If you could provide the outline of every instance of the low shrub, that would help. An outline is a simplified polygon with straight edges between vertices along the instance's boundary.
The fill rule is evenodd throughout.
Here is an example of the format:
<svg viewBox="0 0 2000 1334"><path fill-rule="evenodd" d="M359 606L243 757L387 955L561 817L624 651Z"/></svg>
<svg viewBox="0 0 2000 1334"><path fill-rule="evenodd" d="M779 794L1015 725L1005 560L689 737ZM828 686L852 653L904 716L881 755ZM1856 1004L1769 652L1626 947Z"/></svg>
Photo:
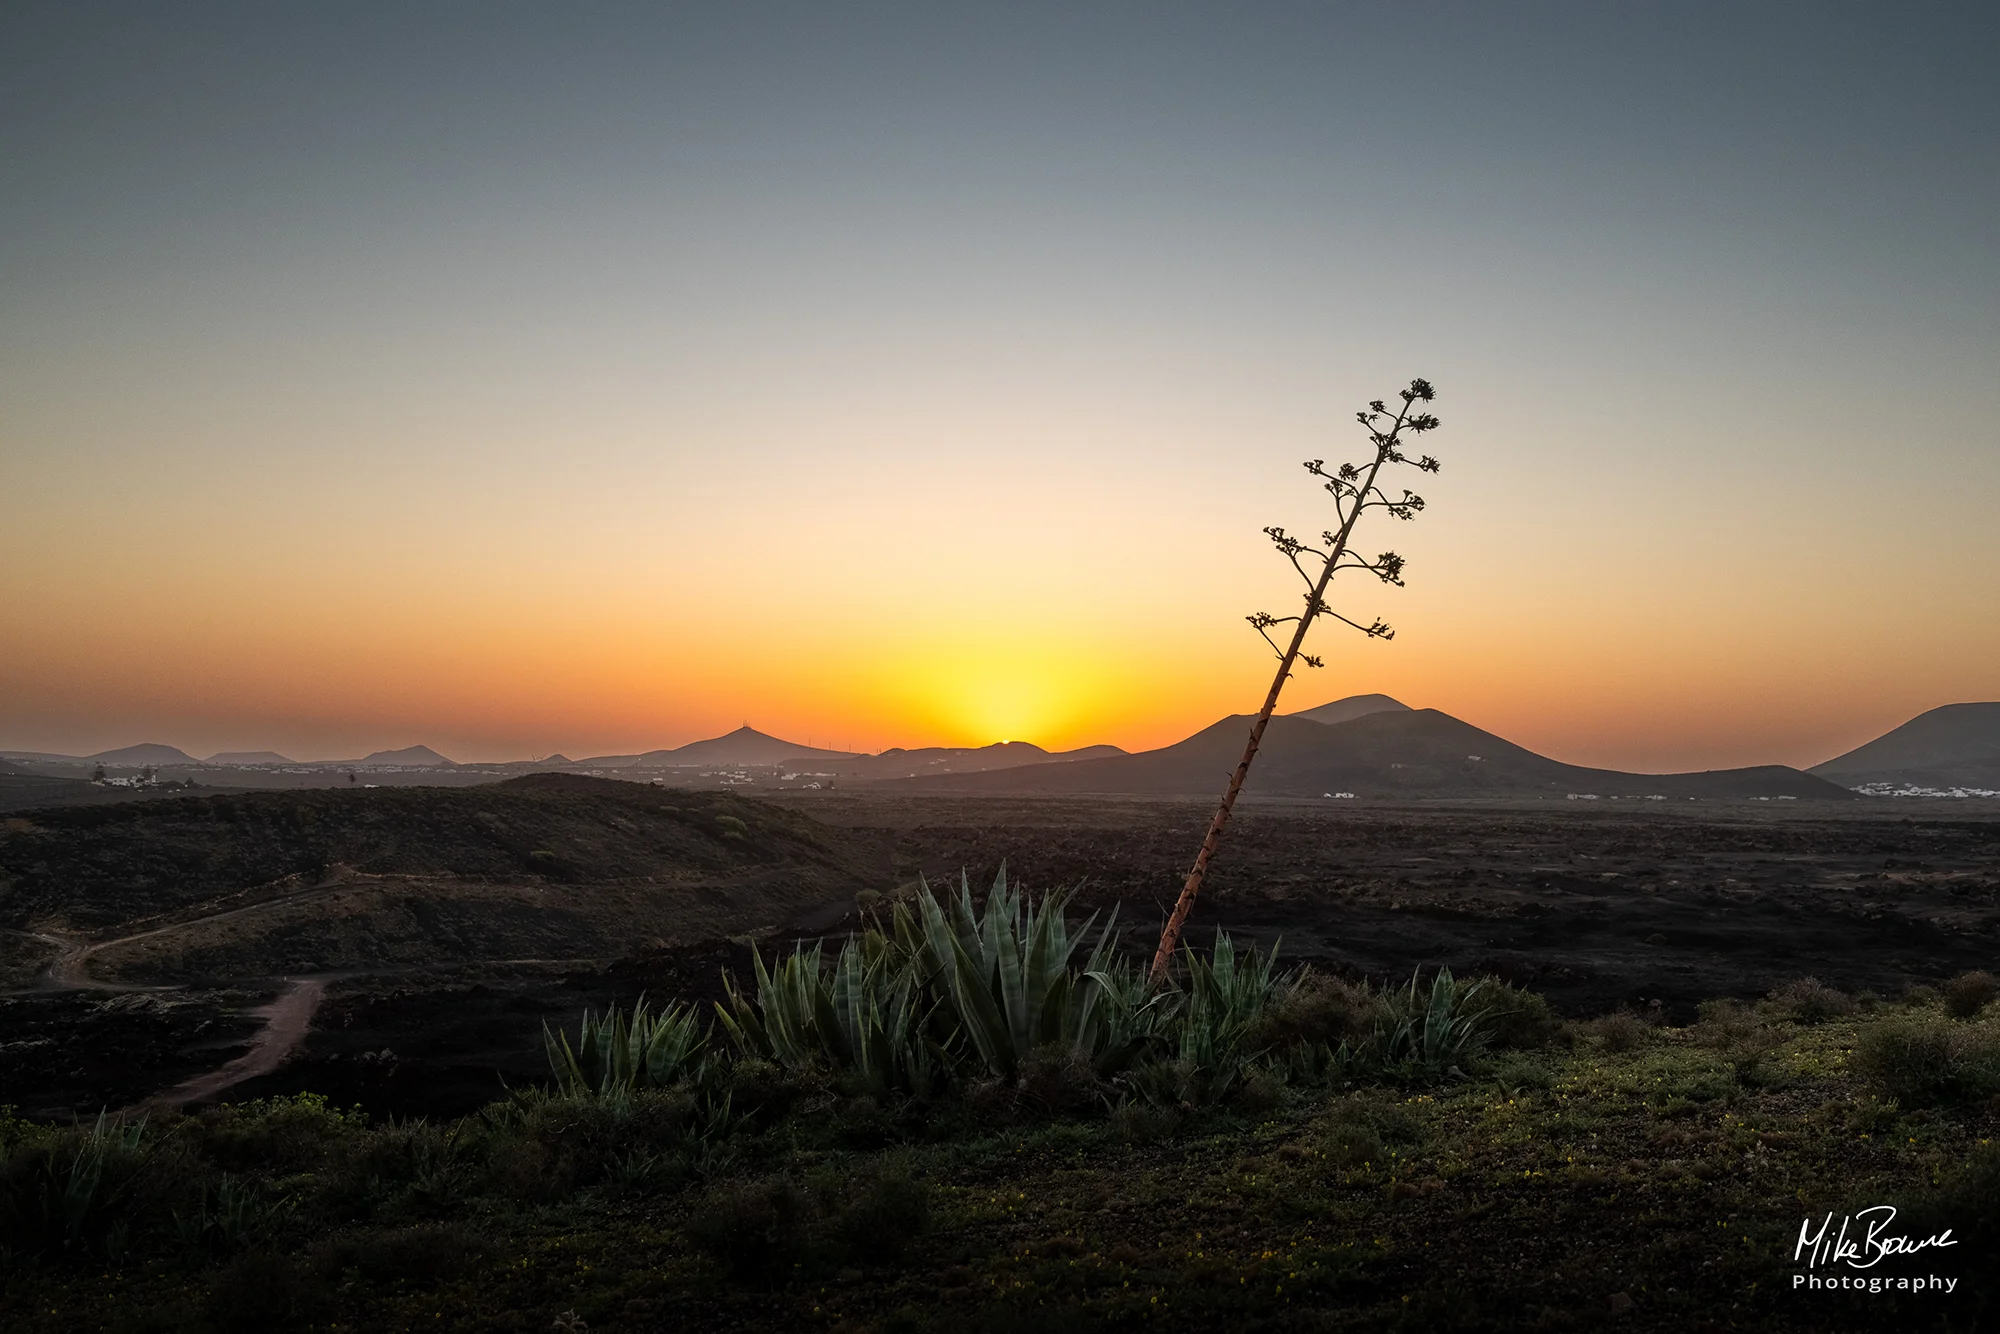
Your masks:
<svg viewBox="0 0 2000 1334"><path fill-rule="evenodd" d="M1581 1026L1585 1035L1596 1042L1605 1052L1620 1053L1636 1050L1652 1038L1652 1028L1628 1009L1620 1009L1592 1019Z"/></svg>
<svg viewBox="0 0 2000 1334"><path fill-rule="evenodd" d="M1029 1050L1020 1061L1016 1084L1020 1101L1043 1115L1060 1115L1096 1102L1105 1088L1087 1055L1074 1047L1057 1044L1045 1044Z"/></svg>
<svg viewBox="0 0 2000 1334"><path fill-rule="evenodd" d="M1851 1133L1872 1135L1884 1133L1895 1126L1901 1115L1901 1104L1896 1098L1884 1099L1869 1095L1857 1100L1847 1111L1843 1121L1846 1127Z"/></svg>
<svg viewBox="0 0 2000 1334"><path fill-rule="evenodd" d="M1911 1234L1934 1235L1949 1227L1955 1237L1986 1244L2000 1234L2000 1144L1984 1142L1933 1191L1910 1210Z"/></svg>
<svg viewBox="0 0 2000 1334"><path fill-rule="evenodd" d="M1973 1017L2000 994L2000 979L1989 972L1978 970L1961 974L1944 983L1940 989L1945 1012L1953 1018L1966 1019Z"/></svg>
<svg viewBox="0 0 2000 1334"><path fill-rule="evenodd" d="M1356 1168L1384 1159L1386 1151L1380 1138L1369 1126L1346 1123L1335 1123L1326 1127L1318 1138L1319 1149L1329 1162L1340 1168Z"/></svg>
<svg viewBox="0 0 2000 1334"><path fill-rule="evenodd" d="M769 1277L803 1265L809 1257L813 1207L808 1195L789 1179L781 1178L733 1183L710 1193L689 1216L684 1228L691 1243L737 1277L745 1278Z"/></svg>
<svg viewBox="0 0 2000 1334"><path fill-rule="evenodd" d="M288 1173L314 1171L366 1129L367 1117L359 1111L344 1112L332 1107L324 1096L304 1092L299 1095L208 1107L189 1120L189 1127L202 1153L219 1165L232 1170L262 1168Z"/></svg>
<svg viewBox="0 0 2000 1334"><path fill-rule="evenodd" d="M1125 1100L1112 1107L1110 1118L1112 1130L1121 1142L1132 1144L1150 1143L1171 1135L1180 1123L1180 1115L1175 1109L1135 1100Z"/></svg>
<svg viewBox="0 0 2000 1334"><path fill-rule="evenodd" d="M1358 984L1308 967L1277 991L1245 1039L1255 1049L1283 1049L1315 1043L1333 1047L1345 1042L1355 1044L1366 1041L1374 1032L1385 1010L1379 996L1365 983Z"/></svg>
<svg viewBox="0 0 2000 1334"><path fill-rule="evenodd" d="M0 1164L0 1253L63 1259L118 1257L138 1232L167 1218L165 1200L175 1183L161 1161L159 1137L144 1120L122 1125L101 1115L93 1125L39 1130L10 1139Z"/></svg>
<svg viewBox="0 0 2000 1334"><path fill-rule="evenodd" d="M838 1145L852 1149L872 1149L884 1147L900 1138L902 1128L895 1108L865 1092L836 1103L825 1113L823 1122L830 1139Z"/></svg>
<svg viewBox="0 0 2000 1334"><path fill-rule="evenodd" d="M1401 1145L1421 1144L1427 1135L1424 1123L1404 1101L1379 1091L1363 1091L1344 1095L1330 1104L1326 1118L1329 1124L1354 1124L1367 1126L1389 1143Z"/></svg>
<svg viewBox="0 0 2000 1334"><path fill-rule="evenodd" d="M768 1124L781 1119L805 1096L824 1087L820 1081L787 1071L771 1061L756 1056L737 1054L717 1080L734 1113L759 1124Z"/></svg>
<svg viewBox="0 0 2000 1334"><path fill-rule="evenodd" d="M1885 1095L1896 1099L1905 1107L1931 1106L1984 1096L2000 1090L2000 1043L1989 1030L1922 1017L1902 1016L1877 1021L1860 1031L1849 1067Z"/></svg>
<svg viewBox="0 0 2000 1334"><path fill-rule="evenodd" d="M326 1202L346 1217L367 1217L379 1210L429 1216L447 1209L472 1186L476 1165L473 1138L464 1122L441 1126L420 1118L373 1127L352 1139L339 1156L330 1160L321 1187Z"/></svg>
<svg viewBox="0 0 2000 1334"><path fill-rule="evenodd" d="M476 1235L454 1224L427 1223L345 1235L323 1245L315 1254L317 1266L331 1277L351 1276L369 1284L405 1284L424 1289L468 1271L491 1254L491 1247Z"/></svg>
<svg viewBox="0 0 2000 1334"><path fill-rule="evenodd" d="M1542 995L1512 985L1496 978L1488 978L1467 1003L1468 1009L1476 1015L1485 1047L1494 1050L1534 1050L1566 1045L1570 1037L1568 1025Z"/></svg>
<svg viewBox="0 0 2000 1334"><path fill-rule="evenodd" d="M1702 1001L1698 1008L1698 1021L1688 1029L1688 1036L1699 1045L1713 1049L1722 1050L1752 1038L1765 1030L1765 1025L1756 1012L1739 1001L1731 998Z"/></svg>
<svg viewBox="0 0 2000 1334"><path fill-rule="evenodd" d="M1856 1001L1845 993L1809 976L1787 983L1771 992L1769 998L1770 1007L1782 1017L1803 1025L1815 1025L1830 1019L1849 1016L1855 1013L1858 1007Z"/></svg>
<svg viewBox="0 0 2000 1334"><path fill-rule="evenodd" d="M275 1197L253 1183L224 1172L214 1182L202 1181L195 1189L193 1201L173 1210L172 1216L183 1247L194 1257L223 1257L232 1255L255 1242L269 1242L272 1229L291 1211L292 1201Z"/></svg>
<svg viewBox="0 0 2000 1334"><path fill-rule="evenodd" d="M1255 1116L1267 1113L1278 1107L1283 1099L1283 1085L1277 1073L1263 1063L1247 1067L1229 1097L1229 1105L1240 1112Z"/></svg>
<svg viewBox="0 0 2000 1334"><path fill-rule="evenodd" d="M1526 1090L1543 1090L1553 1086L1555 1077L1548 1067L1532 1057L1522 1053L1510 1052L1493 1061L1483 1069L1483 1073L1494 1080L1510 1097Z"/></svg>
<svg viewBox="0 0 2000 1334"><path fill-rule="evenodd" d="M785 1177L734 1182L711 1191L690 1214L684 1228L692 1244L738 1277L766 1279L827 1263L872 1265L897 1258L930 1227L930 1189L927 1183L893 1167L861 1173L837 1168L821 1169L804 1186Z"/></svg>
<svg viewBox="0 0 2000 1334"><path fill-rule="evenodd" d="M256 1250L240 1257L222 1269L209 1289L205 1303L210 1326L224 1334L263 1334L267 1331L296 1328L300 1319L316 1304L317 1286L291 1257L271 1250Z"/></svg>
<svg viewBox="0 0 2000 1334"><path fill-rule="evenodd" d="M821 1248L831 1256L859 1263L871 1263L898 1258L930 1225L930 1188L926 1182L893 1168L879 1172L858 1175L832 1174L815 1183L822 1219Z"/></svg>
<svg viewBox="0 0 2000 1334"><path fill-rule="evenodd" d="M1765 1063L1781 1044L1781 1039L1763 1020L1755 1010L1732 998L1701 1002L1698 1022L1687 1031L1697 1044L1715 1050L1728 1064L1739 1082L1750 1084L1767 1083L1770 1077Z"/></svg>
<svg viewBox="0 0 2000 1334"><path fill-rule="evenodd" d="M684 1088L648 1089L614 1095L529 1093L515 1096L509 1113L485 1135L485 1170L491 1184L503 1194L530 1204L564 1199L578 1189L599 1184L659 1184L688 1176L707 1176L725 1164L717 1156L721 1145L745 1123L734 1111L729 1094Z"/></svg>
<svg viewBox="0 0 2000 1334"><path fill-rule="evenodd" d="M1402 1102L1377 1091L1348 1094L1333 1102L1314 1136L1323 1154L1339 1166L1350 1167L1384 1160L1391 1147L1418 1146L1426 1136L1422 1121Z"/></svg>

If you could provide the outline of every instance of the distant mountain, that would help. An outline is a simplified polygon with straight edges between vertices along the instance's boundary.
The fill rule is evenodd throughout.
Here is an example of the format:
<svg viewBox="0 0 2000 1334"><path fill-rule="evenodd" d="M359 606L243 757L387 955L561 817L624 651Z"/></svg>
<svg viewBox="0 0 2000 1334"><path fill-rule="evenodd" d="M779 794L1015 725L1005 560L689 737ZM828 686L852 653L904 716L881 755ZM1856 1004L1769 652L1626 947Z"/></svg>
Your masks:
<svg viewBox="0 0 2000 1334"><path fill-rule="evenodd" d="M374 752L362 759L351 761L329 761L324 763L328 765L350 764L356 766L405 767L455 767L455 763L426 745L416 745L398 750Z"/></svg>
<svg viewBox="0 0 2000 1334"><path fill-rule="evenodd" d="M2000 791L2000 701L1950 704L1921 714L1880 737L1842 755L1812 767L1808 772L1854 787L1869 783L1939 788L1968 787Z"/></svg>
<svg viewBox="0 0 2000 1334"><path fill-rule="evenodd" d="M720 737L694 742L680 748L651 751L632 758L632 764L639 766L687 767L709 765L771 766L798 760L854 758L853 752L818 749L770 736L746 725ZM609 761L620 757L604 757L603 761L584 761L586 765L610 766Z"/></svg>
<svg viewBox="0 0 2000 1334"><path fill-rule="evenodd" d="M1535 753L1434 709L1379 710L1332 725L1283 716L1272 720L1245 789L1254 794L1313 797L1344 791L1360 797L1495 796L1722 798L1776 797L1850 799L1855 794L1838 785L1781 765L1668 775L1643 775L1571 766ZM1152 752L1059 765L1043 764L996 772L904 780L928 790L1218 795L1240 754L1250 719L1229 717L1183 741Z"/></svg>
<svg viewBox="0 0 2000 1334"><path fill-rule="evenodd" d="M1410 707L1384 694L1365 694L1346 697L1314 708L1286 715L1328 725L1337 724L1377 712L1407 711Z"/></svg>
<svg viewBox="0 0 2000 1334"><path fill-rule="evenodd" d="M0 751L0 760L31 763L42 762L69 765L82 764L86 762L81 757L65 754L19 750Z"/></svg>
<svg viewBox="0 0 2000 1334"><path fill-rule="evenodd" d="M482 763L477 766L481 769L503 770L512 773L530 773L566 770L576 767L578 763L558 753L543 758L526 760ZM610 767L597 760L583 762L595 767Z"/></svg>
<svg viewBox="0 0 2000 1334"><path fill-rule="evenodd" d="M888 780L945 774L990 772L1034 765L1073 762L1126 754L1116 746L1098 745L1067 752L1049 752L1033 743L1008 741L975 748L892 748L877 755L861 755L840 759L820 759L809 757L789 757L784 763L798 762L817 771L857 780Z"/></svg>
<svg viewBox="0 0 2000 1334"><path fill-rule="evenodd" d="M155 743L145 743L99 753L84 758L87 762L115 766L147 766L192 765L198 763L193 757L173 746Z"/></svg>
<svg viewBox="0 0 2000 1334"><path fill-rule="evenodd" d="M1096 744L1069 751L1051 753L1051 760L1055 762L1072 762L1129 755L1123 748L1109 744Z"/></svg>
<svg viewBox="0 0 2000 1334"><path fill-rule="evenodd" d="M206 763L211 765L226 766L249 766L294 763L289 758L272 751L254 751L250 752L223 752L209 757Z"/></svg>

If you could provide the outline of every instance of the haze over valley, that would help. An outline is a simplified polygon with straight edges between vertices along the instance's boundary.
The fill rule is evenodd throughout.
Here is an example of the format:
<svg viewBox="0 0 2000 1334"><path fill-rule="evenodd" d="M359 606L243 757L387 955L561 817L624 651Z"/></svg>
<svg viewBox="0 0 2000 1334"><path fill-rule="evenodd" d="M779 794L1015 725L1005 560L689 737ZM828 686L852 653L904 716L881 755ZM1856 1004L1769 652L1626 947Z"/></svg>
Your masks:
<svg viewBox="0 0 2000 1334"><path fill-rule="evenodd" d="M219 755L201 761L172 746L148 742L83 757L0 750L0 804L19 806L128 797L184 784L223 789L398 783L487 783L526 772L565 772L646 782L777 791L817 791L864 784L961 794L1209 795L1235 758L1248 718L1225 718L1174 745L1133 755L1106 744L1053 753L1024 740L974 747L893 748L875 755L805 746L744 726L720 737L634 754L460 765L422 744L346 760L296 761L269 751ZM1931 710L1869 743L1803 771L1779 764L1675 774L1636 774L1562 764L1436 710L1411 708L1384 694L1345 697L1275 719L1247 790L1251 796L1336 799L1511 798L1582 800L1845 800L1860 796L2000 797L2000 703L1950 705Z"/></svg>

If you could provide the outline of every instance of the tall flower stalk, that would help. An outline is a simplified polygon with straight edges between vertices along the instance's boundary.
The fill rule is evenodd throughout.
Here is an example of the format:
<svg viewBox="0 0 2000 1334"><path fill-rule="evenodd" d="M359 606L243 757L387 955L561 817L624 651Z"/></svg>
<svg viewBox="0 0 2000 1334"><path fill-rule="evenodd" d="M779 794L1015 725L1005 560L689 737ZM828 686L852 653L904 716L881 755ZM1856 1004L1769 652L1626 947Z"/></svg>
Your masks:
<svg viewBox="0 0 2000 1334"><path fill-rule="evenodd" d="M1423 498L1405 489L1394 499L1378 482L1385 467L1404 464L1426 473L1438 472L1439 461L1426 453L1412 460L1403 451L1405 435L1424 434L1440 425L1438 418L1417 406L1431 402L1435 391L1427 380L1415 379L1400 393L1401 407L1392 412L1378 399L1356 415L1374 449L1372 458L1358 465L1343 463L1330 470L1321 459L1304 464L1333 497L1339 526L1322 534L1322 544L1304 543L1277 526L1264 530L1299 573L1308 590L1300 615L1281 617L1258 611L1247 618L1279 657L1276 673L1160 939L1150 972L1156 981L1164 976L1285 684L1299 662L1318 668L1322 660L1302 652L1307 633L1318 615L1327 614L1372 638L1393 639L1393 630L1378 618L1365 625L1334 611L1324 598L1335 575L1345 569L1367 570L1386 583L1402 585L1403 557L1386 551L1371 561L1348 550L1354 529L1363 512L1380 507L1402 521L1412 519L1424 506ZM1273 627L1293 624L1289 642L1281 646L1272 635Z"/></svg>

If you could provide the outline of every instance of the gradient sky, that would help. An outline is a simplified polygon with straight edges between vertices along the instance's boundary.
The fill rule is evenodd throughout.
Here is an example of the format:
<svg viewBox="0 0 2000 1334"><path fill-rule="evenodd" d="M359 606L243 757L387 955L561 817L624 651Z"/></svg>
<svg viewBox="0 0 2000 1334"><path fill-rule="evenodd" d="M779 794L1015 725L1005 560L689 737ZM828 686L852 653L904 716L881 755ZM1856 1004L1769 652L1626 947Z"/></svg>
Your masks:
<svg viewBox="0 0 2000 1334"><path fill-rule="evenodd" d="M1355 453L1354 408L1422 374L1439 385L1429 513L1358 536L1411 558L1408 590L1351 585L1339 605L1396 624L1393 644L1320 629L1327 668L1293 683L1287 709L1376 689L1450 712L1566 761L1641 769L1818 762L1939 703L2000 697L2000 19L1992 4L1012 6L14 5L0 11L0 746L81 752L137 741L334 756L423 740L463 760L676 745L744 723L822 745L1165 743L1260 701L1270 663L1242 614L1293 609L1294 578L1258 530L1328 524L1299 460Z"/></svg>

